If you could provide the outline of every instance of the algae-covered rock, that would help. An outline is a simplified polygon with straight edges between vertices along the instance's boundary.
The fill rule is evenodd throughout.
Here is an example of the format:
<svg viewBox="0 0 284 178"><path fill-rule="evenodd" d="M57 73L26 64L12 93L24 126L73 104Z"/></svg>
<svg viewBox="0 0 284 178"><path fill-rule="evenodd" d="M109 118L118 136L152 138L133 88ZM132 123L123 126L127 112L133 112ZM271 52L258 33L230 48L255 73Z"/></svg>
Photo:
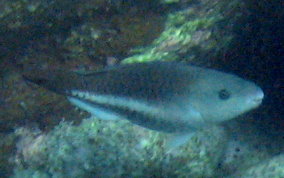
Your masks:
<svg viewBox="0 0 284 178"><path fill-rule="evenodd" d="M228 136L228 140L226 144L226 148L224 152L223 157L220 163L220 169L222 173L223 177L225 177L229 175L233 175L237 172L241 170L245 170L248 168L258 164L261 162L269 159L279 151L276 147L284 147L280 140L276 140L275 137L272 142L271 138L264 135L260 133L260 131L255 128L250 122L253 122L253 118L248 114L238 118L240 119L231 120L222 125L226 128L226 132Z"/></svg>
<svg viewBox="0 0 284 178"><path fill-rule="evenodd" d="M77 61L80 59L88 58L94 61L105 61L109 57L116 57L123 58L129 55L129 50L136 47L150 44L161 32L163 28L164 17L158 13L150 12L146 14L142 12L130 12L129 13L105 15L98 15L87 18L81 25L71 28L71 33L67 38L60 41L60 46L66 51L65 56L68 60L73 59Z"/></svg>
<svg viewBox="0 0 284 178"><path fill-rule="evenodd" d="M151 20L143 20L153 16L145 12L152 12L155 8L159 1L141 0L130 1L118 0L52 0L48 1L40 0L2 0L0 3L0 46L1 52L0 56L6 57L10 55L15 55L15 51L22 54L25 53L19 50L24 50L32 43L42 40L42 38L52 38L54 43L50 44L50 48L65 48L61 41L66 45L66 40L61 40L66 36L69 42L70 38L74 39L74 33L69 36L69 31L76 32L80 35L82 34L76 30L84 31L84 29L80 28L81 24L89 29L99 26L101 28L95 28L95 32L103 29L103 39L100 40L101 45L96 45L96 49L109 47L105 43L112 43L113 35L121 38L115 39L115 43L123 38L130 39L130 44L133 35L136 43L143 45L145 44L138 41L146 39L151 39L152 34L159 28L152 28L152 33L145 33L146 30L138 31L143 28L149 30L147 22L151 25ZM126 20L124 26L129 28L122 27L121 34L116 34L116 30L121 31L115 25L122 22L121 17L128 14L128 19L132 19L132 22ZM86 51L83 56L87 56L91 53L86 49L94 46L90 46L90 40L81 41ZM91 40L92 45L97 42L93 37L94 32L90 33L85 31L80 39L85 38L86 34ZM80 44L75 43L71 40L73 42L72 51L76 48L80 48ZM141 12L140 14L141 18L133 17L137 10ZM135 39L135 32L143 36L139 39ZM123 44L127 40L122 40L120 44L123 49ZM119 45L115 44L112 49L119 47ZM133 28L126 26L130 24L135 26ZM124 49L128 49L128 44ZM162 21L153 20L156 22ZM116 20L116 23L111 22ZM114 15L116 19L113 20ZM136 26L137 23L141 25ZM123 36L125 33L127 37Z"/></svg>
<svg viewBox="0 0 284 178"><path fill-rule="evenodd" d="M178 60L193 61L196 63L200 63L207 64L221 53L223 54L228 48L234 38L233 31L233 24L244 15L242 7L244 7L243 2L236 0L232 1L216 0L212 1L204 0L199 0L197 1L185 1L181 2L183 8L167 14L167 18L165 24L165 29L158 38L156 38L152 44L132 51L134 55L124 60L125 63L150 61L159 60Z"/></svg>
<svg viewBox="0 0 284 178"><path fill-rule="evenodd" d="M93 8L95 9L117 7L117 9L122 2L118 0L115 4L114 1L104 0L71 0L73 1L65 0L52 0L48 1L42 0L12 0L14 1L6 0L2 0L0 3L0 33L4 30L14 30L33 27L35 26L42 27L49 27L49 31L56 25L63 22L67 22L68 18L73 17L79 16L87 9Z"/></svg>
<svg viewBox="0 0 284 178"><path fill-rule="evenodd" d="M175 176L190 177L212 177L218 164L222 152L225 139L223 130L218 127L214 127L199 133L195 136L185 145L177 149L170 151L164 148L166 135L156 132L147 130L131 124L126 121L104 121L87 119L83 121L79 126L74 126L67 122L63 122L52 131L47 134L33 133L26 129L20 129L16 132L23 138L17 143L18 153L15 159L17 166L14 172L14 177L18 177L21 175L50 175L47 177L86 177L90 176L95 177L138 177L150 175L153 177L171 177Z"/></svg>
<svg viewBox="0 0 284 178"><path fill-rule="evenodd" d="M261 163L251 167L243 171L241 171L236 174L232 176L229 177L232 178L280 178L284 177L284 155L282 154L277 156L276 156L268 160L264 161Z"/></svg>
<svg viewBox="0 0 284 178"><path fill-rule="evenodd" d="M38 40L44 36L52 34L62 30L65 30L79 18L75 10L80 8L79 4L84 4L85 0L73 0L71 4L69 0L52 0L48 1L42 0L1 0L0 5L0 46L1 52L0 57L5 56L14 55L18 52L17 50L21 49L27 46L29 41L34 40Z"/></svg>
<svg viewBox="0 0 284 178"><path fill-rule="evenodd" d="M4 134L0 133L1 140L0 141L0 177L8 177L8 175L10 175L13 170L13 164L9 161L11 157L14 154L10 151L15 149L15 145L14 144L16 139L14 134Z"/></svg>

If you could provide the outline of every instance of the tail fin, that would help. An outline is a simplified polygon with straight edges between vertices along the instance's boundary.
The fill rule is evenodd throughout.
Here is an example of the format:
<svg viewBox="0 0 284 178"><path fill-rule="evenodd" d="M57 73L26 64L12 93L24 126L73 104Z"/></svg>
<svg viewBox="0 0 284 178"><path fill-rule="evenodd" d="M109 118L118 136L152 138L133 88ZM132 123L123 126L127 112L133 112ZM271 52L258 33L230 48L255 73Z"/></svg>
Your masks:
<svg viewBox="0 0 284 178"><path fill-rule="evenodd" d="M23 77L26 81L34 83L40 86L57 93L59 94L68 95L69 91L73 89L79 88L83 81L82 80L83 78L78 74L74 72L66 71L62 70L42 69L37 68L33 68L26 71L23 73Z"/></svg>

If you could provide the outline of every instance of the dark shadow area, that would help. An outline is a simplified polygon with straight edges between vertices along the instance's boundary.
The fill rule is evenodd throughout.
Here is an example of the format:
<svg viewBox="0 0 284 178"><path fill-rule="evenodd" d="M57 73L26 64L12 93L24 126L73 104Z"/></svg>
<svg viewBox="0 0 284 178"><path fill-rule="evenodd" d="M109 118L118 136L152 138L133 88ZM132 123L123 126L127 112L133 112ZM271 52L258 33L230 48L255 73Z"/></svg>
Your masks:
<svg viewBox="0 0 284 178"><path fill-rule="evenodd" d="M225 68L243 77L256 82L264 90L265 98L262 105L254 114L255 119L252 124L256 126L263 134L267 134L269 136L273 136L282 137L284 134L284 111L283 107L284 91L283 87L284 83L284 63L283 59L284 49L284 6L283 1L257 1L253 0L248 3L248 7L250 14L246 19L242 19L236 26L235 32L237 36L237 41L232 46L232 50L226 54L226 58L231 61L230 64L224 64Z"/></svg>

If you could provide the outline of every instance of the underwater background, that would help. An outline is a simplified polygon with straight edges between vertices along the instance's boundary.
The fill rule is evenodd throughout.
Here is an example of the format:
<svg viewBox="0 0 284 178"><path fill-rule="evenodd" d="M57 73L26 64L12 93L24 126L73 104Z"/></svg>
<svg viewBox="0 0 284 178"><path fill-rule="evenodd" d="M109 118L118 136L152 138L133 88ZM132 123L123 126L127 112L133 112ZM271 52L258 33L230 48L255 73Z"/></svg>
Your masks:
<svg viewBox="0 0 284 178"><path fill-rule="evenodd" d="M284 177L284 160L283 79L284 67L283 63L284 45L284 0L252 0L248 1L236 0L71 0L0 0L0 135L0 177L37 177L42 178L83 177L190 177L194 178L213 177ZM26 82L21 74L33 66L44 68L58 68L66 70L98 70L109 65L154 61L181 61L204 67L208 67L235 74L256 83L264 90L265 98L260 107L233 120L199 131L189 142L170 154L164 149L165 134L145 129L125 121L102 121L95 119L86 119L88 114L74 107L63 97Z"/></svg>

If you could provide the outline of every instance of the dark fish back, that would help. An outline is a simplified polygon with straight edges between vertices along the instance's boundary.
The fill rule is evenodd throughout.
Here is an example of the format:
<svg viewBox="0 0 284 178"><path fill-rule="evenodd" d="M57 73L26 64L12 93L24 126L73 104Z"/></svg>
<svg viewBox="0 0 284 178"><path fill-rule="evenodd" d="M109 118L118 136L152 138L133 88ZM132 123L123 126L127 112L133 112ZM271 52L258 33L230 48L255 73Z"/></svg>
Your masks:
<svg viewBox="0 0 284 178"><path fill-rule="evenodd" d="M177 63L170 63L165 62L161 63L155 63L135 64L127 65L119 67L96 74L88 75L84 77L85 83L89 83L85 89L92 92L100 94L111 95L122 97L129 97L138 99L153 100L163 100L170 99L174 97L181 97L185 92L189 92L189 85L194 82L195 74L193 71L191 74L187 67Z"/></svg>

